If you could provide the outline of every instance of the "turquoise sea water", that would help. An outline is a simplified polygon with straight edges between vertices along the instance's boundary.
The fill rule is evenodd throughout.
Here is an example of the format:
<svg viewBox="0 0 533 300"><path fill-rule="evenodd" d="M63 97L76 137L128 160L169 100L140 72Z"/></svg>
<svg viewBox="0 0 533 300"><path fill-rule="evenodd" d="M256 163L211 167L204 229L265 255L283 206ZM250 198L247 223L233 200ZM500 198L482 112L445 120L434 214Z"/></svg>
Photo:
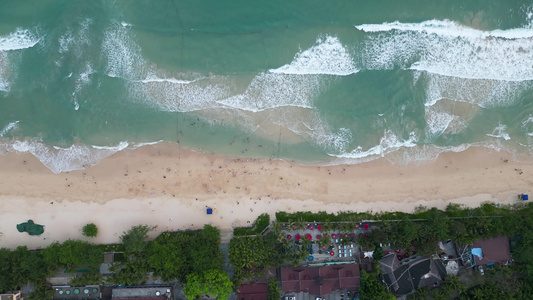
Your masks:
<svg viewBox="0 0 533 300"><path fill-rule="evenodd" d="M122 149L160 141L178 142L185 147L223 154L292 159L304 163L357 163L385 156L394 162L405 163L434 159L442 151L461 151L474 144L529 155L533 154L533 5L531 1L272 1L20 1L2 0L0 4L0 154L11 151L30 152L54 172L80 169Z"/></svg>

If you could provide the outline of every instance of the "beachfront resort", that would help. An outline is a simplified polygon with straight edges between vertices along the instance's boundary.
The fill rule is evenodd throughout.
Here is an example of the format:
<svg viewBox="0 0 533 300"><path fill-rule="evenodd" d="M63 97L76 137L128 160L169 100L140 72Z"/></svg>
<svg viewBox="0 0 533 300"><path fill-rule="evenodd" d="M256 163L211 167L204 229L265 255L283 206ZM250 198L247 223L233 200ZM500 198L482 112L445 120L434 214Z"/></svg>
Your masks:
<svg viewBox="0 0 533 300"><path fill-rule="evenodd" d="M411 214L398 212L377 214L344 212L336 214L303 212L293 213L278 212L273 221L268 214L263 214L249 227L235 227L230 243L222 243L219 229L209 225L200 230L165 232L148 242L148 233L155 229L145 225L134 226L121 235L119 244L99 245L79 240L69 240L62 243L53 242L42 250L19 247L12 249L0 249L0 275L1 299L229 299L248 300L397 299L486 299L495 295L525 299L533 294L530 283L533 277L529 252L533 244L532 205L523 201L511 206L504 206L487 203L474 209L451 204L444 211L420 207ZM40 224L26 221L19 231L31 238L42 234ZM96 237L99 230L95 224L86 224L80 235ZM205 213L214 214L210 208Z"/></svg>

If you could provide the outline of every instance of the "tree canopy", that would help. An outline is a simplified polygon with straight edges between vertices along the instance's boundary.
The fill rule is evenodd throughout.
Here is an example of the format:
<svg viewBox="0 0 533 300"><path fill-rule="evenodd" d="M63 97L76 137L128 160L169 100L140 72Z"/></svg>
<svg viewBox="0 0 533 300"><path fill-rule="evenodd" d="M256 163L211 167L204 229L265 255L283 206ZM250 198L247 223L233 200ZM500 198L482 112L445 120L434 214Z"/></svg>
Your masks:
<svg viewBox="0 0 533 300"><path fill-rule="evenodd" d="M147 245L146 240L148 236L147 234L150 229L147 225L139 225L131 227L128 231L123 233L123 234L120 238L121 242L123 243L126 250L126 253L131 254L140 253L145 250Z"/></svg>
<svg viewBox="0 0 533 300"><path fill-rule="evenodd" d="M211 269L199 274L200 273L195 273L187 275L187 282L184 288L184 292L187 298L192 300L204 294L209 295L218 299L227 299L232 290L233 285L229 278L228 274L218 269Z"/></svg>
<svg viewBox="0 0 533 300"><path fill-rule="evenodd" d="M362 300L372 300L376 299L389 300L394 300L396 297L387 292L383 286L379 284L378 280L374 274L370 274L363 270L361 270L360 277L361 281L360 292L360 296Z"/></svg>

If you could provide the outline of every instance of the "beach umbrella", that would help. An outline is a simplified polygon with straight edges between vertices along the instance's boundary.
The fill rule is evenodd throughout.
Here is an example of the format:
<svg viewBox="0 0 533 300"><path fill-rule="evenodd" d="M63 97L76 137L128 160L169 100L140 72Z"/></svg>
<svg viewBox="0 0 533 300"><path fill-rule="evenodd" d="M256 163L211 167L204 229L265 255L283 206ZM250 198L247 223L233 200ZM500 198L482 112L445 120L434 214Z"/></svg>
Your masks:
<svg viewBox="0 0 533 300"><path fill-rule="evenodd" d="M355 226L357 228L359 228L359 224L356 223Z"/></svg>
<svg viewBox="0 0 533 300"><path fill-rule="evenodd" d="M321 239L323 237L321 235L317 235L316 237L317 239Z"/></svg>
<svg viewBox="0 0 533 300"><path fill-rule="evenodd" d="M320 232L322 230L322 226L320 225L318 225L317 228Z"/></svg>
<svg viewBox="0 0 533 300"><path fill-rule="evenodd" d="M360 235L359 233L359 237L362 238L365 236L361 233Z"/></svg>
<svg viewBox="0 0 533 300"><path fill-rule="evenodd" d="M353 238L355 237L355 233L351 233L350 235L352 239Z"/></svg>
<svg viewBox="0 0 533 300"><path fill-rule="evenodd" d="M336 234L332 234L331 236L332 238L336 238Z"/></svg>
<svg viewBox="0 0 533 300"><path fill-rule="evenodd" d="M322 246L322 250L323 248L325 251L326 247L327 246Z"/></svg>
<svg viewBox="0 0 533 300"><path fill-rule="evenodd" d="M369 229L369 224L365 223L363 226L365 230Z"/></svg>
<svg viewBox="0 0 533 300"><path fill-rule="evenodd" d="M338 238L342 238L344 236L340 233L338 233L337 236Z"/></svg>
<svg viewBox="0 0 533 300"><path fill-rule="evenodd" d="M308 241L312 240L312 236L309 234L306 235L307 240L310 240Z"/></svg>
<svg viewBox="0 0 533 300"><path fill-rule="evenodd" d="M348 234L346 233L345 232L344 237L348 237Z"/></svg>
<svg viewBox="0 0 533 300"><path fill-rule="evenodd" d="M291 239L293 237L291 235L287 235L287 239Z"/></svg>
<svg viewBox="0 0 533 300"><path fill-rule="evenodd" d="M334 256L335 252L334 254L334 251L331 251L330 254L330 256Z"/></svg>
<svg viewBox="0 0 533 300"><path fill-rule="evenodd" d="M314 229L314 225L310 225L309 228L309 229L313 230Z"/></svg>
<svg viewBox="0 0 533 300"><path fill-rule="evenodd" d="M309 256L308 260L311 261L315 260L314 259L314 257L313 256Z"/></svg>
<svg viewBox="0 0 533 300"><path fill-rule="evenodd" d="M296 240L300 240L301 238L300 234L298 234L295 236Z"/></svg>

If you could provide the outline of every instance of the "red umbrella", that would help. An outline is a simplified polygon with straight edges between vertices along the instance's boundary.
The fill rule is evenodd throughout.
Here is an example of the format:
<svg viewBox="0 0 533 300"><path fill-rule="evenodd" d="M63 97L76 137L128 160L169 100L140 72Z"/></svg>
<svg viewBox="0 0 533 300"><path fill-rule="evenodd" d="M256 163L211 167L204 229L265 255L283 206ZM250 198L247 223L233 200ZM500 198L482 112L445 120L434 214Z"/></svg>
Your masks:
<svg viewBox="0 0 533 300"><path fill-rule="evenodd" d="M326 246L322 246L322 249L326 249Z"/></svg>
<svg viewBox="0 0 533 300"><path fill-rule="evenodd" d="M355 233L351 233L350 235L352 239L353 238L355 237Z"/></svg>
<svg viewBox="0 0 533 300"><path fill-rule="evenodd" d="M287 235L287 239L291 239L293 237L291 235Z"/></svg>
<svg viewBox="0 0 533 300"><path fill-rule="evenodd" d="M314 225L311 225L310 224L309 229L313 230L311 229L314 229Z"/></svg>
<svg viewBox="0 0 533 300"><path fill-rule="evenodd" d="M307 234L306 237L308 240L312 240L312 236L309 234Z"/></svg>
<svg viewBox="0 0 533 300"><path fill-rule="evenodd" d="M334 256L334 251L331 251L330 254L332 256Z"/></svg>
<svg viewBox="0 0 533 300"><path fill-rule="evenodd" d="M332 234L331 236L332 238L336 238L336 234Z"/></svg>
<svg viewBox="0 0 533 300"><path fill-rule="evenodd" d="M359 224L356 223L355 226L357 228L359 228Z"/></svg>
<svg viewBox="0 0 533 300"><path fill-rule="evenodd" d="M345 232L344 237L348 237L348 234L346 233Z"/></svg>
<svg viewBox="0 0 533 300"><path fill-rule="evenodd" d="M322 230L322 226L320 225L318 225L317 228L320 232Z"/></svg>
<svg viewBox="0 0 533 300"><path fill-rule="evenodd" d="M365 223L363 227L364 227L365 230L369 229L369 225Z"/></svg>
<svg viewBox="0 0 533 300"><path fill-rule="evenodd" d="M321 235L317 235L316 237L317 239L321 239L323 237Z"/></svg>
<svg viewBox="0 0 533 300"><path fill-rule="evenodd" d="M337 236L338 238L342 238L342 234L340 233L338 233Z"/></svg>
<svg viewBox="0 0 533 300"><path fill-rule="evenodd" d="M300 234L298 234L295 236L296 240L300 240L301 238Z"/></svg>

